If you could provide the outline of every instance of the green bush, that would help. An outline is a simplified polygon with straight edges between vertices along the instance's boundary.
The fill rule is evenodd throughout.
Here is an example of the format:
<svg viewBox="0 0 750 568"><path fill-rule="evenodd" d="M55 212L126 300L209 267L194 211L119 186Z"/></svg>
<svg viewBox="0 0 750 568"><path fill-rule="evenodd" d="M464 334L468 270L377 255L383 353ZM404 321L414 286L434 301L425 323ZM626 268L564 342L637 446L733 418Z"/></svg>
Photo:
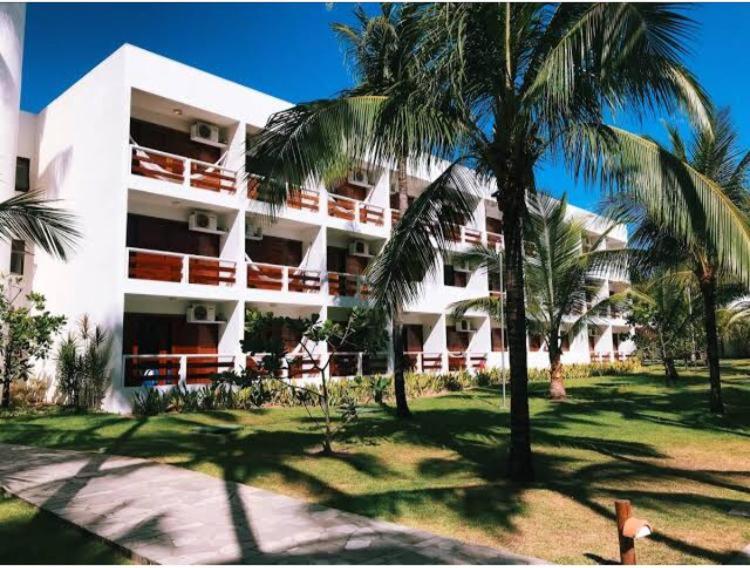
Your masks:
<svg viewBox="0 0 750 568"><path fill-rule="evenodd" d="M178 385L167 391L148 389L136 394L133 403L133 414L151 415L169 411L190 412L209 410L255 409L266 405L288 407L317 404L318 386L307 384L308 392L289 388L278 381L257 381L239 388L223 383L217 383L190 390L185 385ZM499 385L502 378L500 368L487 368L473 374L464 370L450 373L405 373L405 379L407 396L412 399L446 392L456 392L476 387L490 387ZM331 380L328 384L330 405L351 410L355 405L378 404L394 399L392 376L384 375L360 376L350 379ZM624 375L641 371L641 364L636 358L620 362L564 365L564 380L576 380L605 375ZM529 381L546 382L550 379L548 370L529 368L528 373ZM510 374L506 368L506 378Z"/></svg>

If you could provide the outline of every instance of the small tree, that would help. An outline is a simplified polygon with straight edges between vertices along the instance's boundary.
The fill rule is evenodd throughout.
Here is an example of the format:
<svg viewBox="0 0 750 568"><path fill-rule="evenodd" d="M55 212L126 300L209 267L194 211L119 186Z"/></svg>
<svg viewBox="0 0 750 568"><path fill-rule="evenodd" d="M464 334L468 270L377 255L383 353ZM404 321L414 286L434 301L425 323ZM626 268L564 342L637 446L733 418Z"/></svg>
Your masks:
<svg viewBox="0 0 750 568"><path fill-rule="evenodd" d="M243 351L251 356L263 355L255 366L247 366L240 377L233 372L224 373L219 377L219 381L227 381L246 387L258 386L261 390L263 382L272 381L292 390L307 409L307 400L315 400L323 415L323 455L333 454L333 438L339 429L334 429L332 418L329 368L333 357L341 350L354 350L372 354L383 349L387 343L386 318L382 311L358 307L353 309L346 322L320 321L317 314L304 318L291 318L249 310L246 319L245 337L242 342ZM320 376L320 386L292 382L281 377L284 364L289 368L299 360L299 355L290 356L279 334L285 327L302 338L300 345L312 365L312 370ZM329 358L323 363L316 357L311 346L321 343L328 344ZM356 417L356 408L348 404L342 406L343 424L347 423Z"/></svg>
<svg viewBox="0 0 750 568"><path fill-rule="evenodd" d="M19 380L27 380L35 359L42 359L46 357L52 345L54 336L60 331L66 320L64 316L55 316L45 309L45 299L43 295L33 292L25 296L27 302L23 305L17 305L21 292L20 279L9 278L0 283L0 356L2 360L2 408L10 407L10 391L12 382Z"/></svg>
<svg viewBox="0 0 750 568"><path fill-rule="evenodd" d="M66 403L80 410L98 410L110 381L109 361L111 344L109 334L98 325L92 327L89 315L83 315L79 323L77 333L70 333L60 344L57 355L57 376L60 389Z"/></svg>

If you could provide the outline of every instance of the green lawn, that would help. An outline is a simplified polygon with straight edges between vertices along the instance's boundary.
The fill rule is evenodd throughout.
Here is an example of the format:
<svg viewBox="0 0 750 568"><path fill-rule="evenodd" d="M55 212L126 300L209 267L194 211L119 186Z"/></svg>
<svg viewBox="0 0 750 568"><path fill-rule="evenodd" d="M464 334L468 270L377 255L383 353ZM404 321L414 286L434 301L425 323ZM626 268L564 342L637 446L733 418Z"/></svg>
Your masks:
<svg viewBox="0 0 750 568"><path fill-rule="evenodd" d="M705 370L687 374L679 387L666 388L657 370L637 376L584 379L569 384L569 402L548 402L543 383L532 384L533 441L539 481L527 489L507 483L502 477L508 430L508 412L500 408L498 392L484 389L412 401L415 418L405 423L395 420L387 409L365 414L338 445L339 456L326 459L315 455L319 436L303 409L274 409L251 412L213 412L134 419L111 415L11 417L0 423L0 441L106 451L121 454L149 457L221 477L264 487L358 513L399 522L478 543L501 546L556 562L585 563L618 559L612 511L614 498L631 498L638 514L651 520L656 530L654 538L637 543L640 563L720 563L750 542L750 524L746 518L727 514L732 508L750 508L750 362L727 363L723 381L728 414L721 419L708 414ZM230 424L242 427L222 436L195 429L207 424Z"/></svg>
<svg viewBox="0 0 750 568"><path fill-rule="evenodd" d="M129 563L129 559L111 547L84 533L53 515L39 510L35 507L22 501L0 493L0 560L0 564L116 564Z"/></svg>

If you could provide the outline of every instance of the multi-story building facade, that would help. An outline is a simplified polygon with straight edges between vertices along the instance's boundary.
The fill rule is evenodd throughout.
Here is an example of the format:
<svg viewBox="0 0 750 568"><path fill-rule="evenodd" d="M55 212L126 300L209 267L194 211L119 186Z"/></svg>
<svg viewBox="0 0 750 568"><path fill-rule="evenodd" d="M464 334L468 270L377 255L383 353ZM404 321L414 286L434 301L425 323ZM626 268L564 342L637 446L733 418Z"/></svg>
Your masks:
<svg viewBox="0 0 750 568"><path fill-rule="evenodd" d="M128 410L133 391L143 384L205 384L216 371L247 364L240 347L247 309L296 317L318 314L323 318L344 321L351 309L367 300L368 286L363 274L372 257L385 245L396 219L393 172L383 164L365 164L340 183L306 187L270 221L264 204L258 200L251 171L246 171L245 140L264 126L270 114L290 107L289 103L126 44L78 81L37 115L20 114L18 156L29 163L30 186L42 188L78 215L84 238L70 262L62 263L39 253L28 257L21 269L27 282L47 297L49 308L74 322L84 313L113 332L113 389L105 404L111 410ZM448 256L425 284L424 298L405 309L405 346L413 369L429 372L502 365L506 356L499 324L482 313L470 312L460 321L453 321L450 305L457 300L500 293L497 276L465 265L459 253L478 242L502 248L502 217L489 191L477 200L473 220L456 236L455 253ZM600 316L585 332L565 340L564 363L623 358L631 349L626 322L617 313ZM330 366L333 376L386 372L392 367L392 354L338 353ZM438 172L410 172L411 198L416 197ZM529 337L530 365L543 366L548 362L541 339ZM593 239L604 230L605 220L573 206L570 213L585 217ZM618 227L609 233L603 246L615 249L626 245L626 228ZM625 281L600 280L600 295L611 294L626 285ZM290 376L304 381L309 365L305 360L288 370ZM279 329L291 352L299 352L299 337ZM328 358L327 345L313 346L315 358Z"/></svg>

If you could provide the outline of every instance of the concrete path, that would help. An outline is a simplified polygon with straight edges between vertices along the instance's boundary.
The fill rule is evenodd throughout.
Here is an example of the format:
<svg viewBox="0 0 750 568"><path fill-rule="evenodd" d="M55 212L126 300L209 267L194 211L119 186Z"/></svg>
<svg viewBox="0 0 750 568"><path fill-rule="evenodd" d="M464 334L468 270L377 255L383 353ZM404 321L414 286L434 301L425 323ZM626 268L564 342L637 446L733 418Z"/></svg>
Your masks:
<svg viewBox="0 0 750 568"><path fill-rule="evenodd" d="M55 514L129 551L137 561L174 564L240 563L265 564L277 563L460 564L524 564L541 562L493 548L474 545L424 532L316 505L245 485L219 479L185 469L136 458L0 444L0 484L6 491Z"/></svg>

